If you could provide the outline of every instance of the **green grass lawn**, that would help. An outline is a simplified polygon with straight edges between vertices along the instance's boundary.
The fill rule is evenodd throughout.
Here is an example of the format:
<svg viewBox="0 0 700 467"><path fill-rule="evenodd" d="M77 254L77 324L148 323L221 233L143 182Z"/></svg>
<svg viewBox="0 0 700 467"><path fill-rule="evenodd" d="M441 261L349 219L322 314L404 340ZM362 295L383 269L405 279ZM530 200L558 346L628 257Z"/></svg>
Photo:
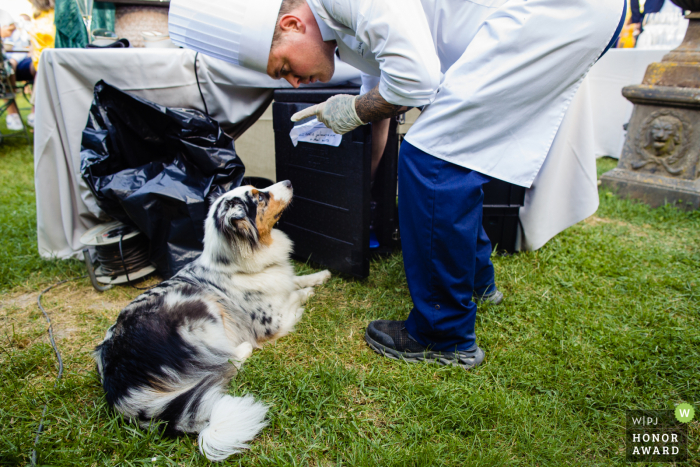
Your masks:
<svg viewBox="0 0 700 467"><path fill-rule="evenodd" d="M57 277L65 278L80 273L80 263L76 261L43 260L39 258L37 246L36 217L32 147L24 138L4 138L0 144L0 240L2 244L0 251L0 292L23 285L30 288L36 285L53 281ZM20 110L25 119L30 110L29 103L20 97ZM7 133L4 114L0 119L0 131Z"/></svg>
<svg viewBox="0 0 700 467"><path fill-rule="evenodd" d="M295 333L253 354L229 388L233 395L252 394L271 406L268 425L249 450L222 463L241 466L302 465L325 466L624 465L625 409L671 409L683 400L700 409L700 212L687 213L668 207L653 210L601 190L601 207L595 216L565 231L538 251L494 258L498 284L506 297L502 305L482 308L477 316L477 339L487 356L484 364L471 372L429 364L412 365L380 358L363 343L364 328L371 319L405 319L411 307L400 254L374 261L367 281L350 281L335 277L317 291ZM5 143L0 148L1 305L0 323L0 465L27 465L44 402L49 402L45 428L38 446L39 465L209 465L196 448L196 437L166 438L124 422L107 407L89 354L123 306L138 293L124 286L98 295L85 279L62 286L49 293L44 300L54 323L66 367L64 378L53 388L57 365L45 333L46 325L35 304L37 291L59 279L83 274L79 263L42 260L37 253L31 148L23 143ZM691 425L691 465L700 466L698 418ZM614 168L614 161L600 160L600 171ZM312 272L308 266L296 264L300 272Z"/></svg>

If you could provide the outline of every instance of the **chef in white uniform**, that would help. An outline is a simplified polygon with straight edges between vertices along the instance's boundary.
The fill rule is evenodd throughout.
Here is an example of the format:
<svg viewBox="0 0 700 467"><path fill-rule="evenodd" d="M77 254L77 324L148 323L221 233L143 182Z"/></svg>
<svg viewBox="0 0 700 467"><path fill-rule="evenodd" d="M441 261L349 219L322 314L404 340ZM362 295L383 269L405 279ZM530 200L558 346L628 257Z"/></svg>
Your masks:
<svg viewBox="0 0 700 467"><path fill-rule="evenodd" d="M296 121L313 115L340 135L366 123L386 120L410 107L425 107L402 144L399 159L399 213L405 269L414 307L405 321L377 320L368 325L365 338L379 354L408 361L430 360L470 368L482 362L485 353L477 346L474 328L477 301L500 302L502 295L495 286L490 244L482 228L483 184L495 178L529 188L543 163L570 102L588 70L614 41L625 17L626 0L372 0L170 0L170 37L175 43L289 81L293 86L318 81L327 82L333 74L334 54L363 72L363 88L360 97L338 95L293 117Z"/></svg>

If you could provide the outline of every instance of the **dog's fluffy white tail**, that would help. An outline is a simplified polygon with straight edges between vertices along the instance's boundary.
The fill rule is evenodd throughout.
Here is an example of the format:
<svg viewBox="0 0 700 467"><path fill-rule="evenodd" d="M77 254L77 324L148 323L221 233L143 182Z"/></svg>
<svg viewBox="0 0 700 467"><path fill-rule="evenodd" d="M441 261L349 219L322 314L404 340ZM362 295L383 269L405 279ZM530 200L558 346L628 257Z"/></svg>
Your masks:
<svg viewBox="0 0 700 467"><path fill-rule="evenodd" d="M266 426L265 417L268 407L261 403L255 401L254 396L236 397L224 395L213 406L209 424L200 432L198 444L202 453L211 461L222 461L231 455L249 447L246 442L254 438L260 430Z"/></svg>

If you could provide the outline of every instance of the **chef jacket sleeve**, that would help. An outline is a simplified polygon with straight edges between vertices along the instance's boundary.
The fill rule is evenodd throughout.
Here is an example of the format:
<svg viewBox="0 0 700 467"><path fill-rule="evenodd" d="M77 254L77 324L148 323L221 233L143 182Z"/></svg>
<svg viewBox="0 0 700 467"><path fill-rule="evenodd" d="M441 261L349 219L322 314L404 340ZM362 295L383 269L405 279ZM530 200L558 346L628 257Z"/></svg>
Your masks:
<svg viewBox="0 0 700 467"><path fill-rule="evenodd" d="M429 104L434 98L441 79L440 63L426 17L419 0L324 0L332 4L332 14L335 19L343 23L355 32L355 38L370 50L361 49L357 51L364 56L370 51L380 66L381 74L379 85L379 92L385 100L392 104L413 107Z"/></svg>
<svg viewBox="0 0 700 467"><path fill-rule="evenodd" d="M365 94L379 85L380 81L380 77L378 77L362 72L361 75L361 79L362 85L360 91L361 95Z"/></svg>

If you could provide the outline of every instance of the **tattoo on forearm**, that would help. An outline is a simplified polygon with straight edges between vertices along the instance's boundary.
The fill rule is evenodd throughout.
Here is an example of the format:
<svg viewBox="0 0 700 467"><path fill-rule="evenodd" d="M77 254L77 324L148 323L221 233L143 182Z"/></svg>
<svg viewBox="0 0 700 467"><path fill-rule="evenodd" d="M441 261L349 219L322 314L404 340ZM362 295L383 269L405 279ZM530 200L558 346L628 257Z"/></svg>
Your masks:
<svg viewBox="0 0 700 467"><path fill-rule="evenodd" d="M407 107L388 103L378 92L378 87L376 87L356 100L356 111L359 118L366 123L373 122L395 116L406 111Z"/></svg>

